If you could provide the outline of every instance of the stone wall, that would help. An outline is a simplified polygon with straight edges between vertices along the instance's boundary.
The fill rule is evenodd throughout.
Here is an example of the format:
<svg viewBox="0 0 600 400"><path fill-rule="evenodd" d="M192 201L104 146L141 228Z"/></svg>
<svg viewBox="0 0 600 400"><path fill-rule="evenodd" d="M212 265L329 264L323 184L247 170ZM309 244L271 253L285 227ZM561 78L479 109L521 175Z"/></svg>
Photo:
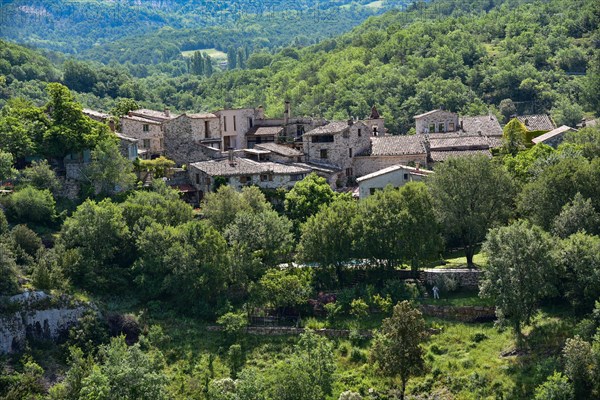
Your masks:
<svg viewBox="0 0 600 400"><path fill-rule="evenodd" d="M420 310L424 315L443 319L457 320L464 322L484 322L496 320L495 307L483 306L468 306L462 307L430 305L421 305Z"/></svg>
<svg viewBox="0 0 600 400"><path fill-rule="evenodd" d="M161 124L157 122L147 122L139 121L125 117L123 117L120 122L121 126L121 133L125 136L137 139L139 139L138 146L138 150L148 150L150 154L162 154L163 150L163 129ZM150 147L145 147L144 140L149 140ZM144 125L148 125L148 131L144 131Z"/></svg>
<svg viewBox="0 0 600 400"><path fill-rule="evenodd" d="M482 275L482 271L477 269L446 269L441 268L437 269L426 269L421 272L421 277L422 281L431 286L435 285L436 281L441 274L454 280L455 280L460 288L469 289L473 289L475 290L479 288L479 282Z"/></svg>
<svg viewBox="0 0 600 400"><path fill-rule="evenodd" d="M201 142L213 140L215 146L221 148L221 138L220 127L218 118L193 118L184 114L177 118L163 123L164 137L164 152L166 157L173 160L177 165L181 165L201 161L206 161L212 157L205 151L208 147ZM205 127L208 122L209 135L207 138ZM216 149L220 155L220 150Z"/></svg>
<svg viewBox="0 0 600 400"><path fill-rule="evenodd" d="M435 111L415 119L416 134L427 133L455 131L459 128L458 114L442 110L437 110ZM444 128L440 129L440 124L442 124ZM429 129L433 124L433 130Z"/></svg>
<svg viewBox="0 0 600 400"><path fill-rule="evenodd" d="M270 336L287 335L299 335L305 332L306 328L286 327L273 326L261 327L252 326L246 328L246 333L256 335ZM331 329L317 329L312 331L320 335L332 338L347 338L350 332L349 330ZM369 331L361 331L360 334L362 338L371 338L373 334ZM221 331L223 330L221 326L210 326L206 328L209 331Z"/></svg>

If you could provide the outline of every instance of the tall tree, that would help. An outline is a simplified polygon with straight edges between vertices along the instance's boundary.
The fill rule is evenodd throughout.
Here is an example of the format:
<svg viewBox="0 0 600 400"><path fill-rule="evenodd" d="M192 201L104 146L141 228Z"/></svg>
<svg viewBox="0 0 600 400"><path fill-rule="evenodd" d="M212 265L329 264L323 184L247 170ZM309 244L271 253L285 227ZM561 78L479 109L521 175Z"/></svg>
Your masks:
<svg viewBox="0 0 600 400"><path fill-rule="evenodd" d="M552 281L554 262L552 254L553 246L553 241L548 233L524 220L520 220L508 226L490 230L483 248L488 258L488 263L481 286L480 295L494 299L498 316L502 319L509 321L513 328L517 337L517 346L522 344L521 326L530 322L531 318L537 310L538 303L544 295L548 293Z"/></svg>
<svg viewBox="0 0 600 400"><path fill-rule="evenodd" d="M452 158L437 166L433 175L429 178L427 183L431 191L436 213L443 229L449 237L457 239L464 248L468 266L473 267L473 257L477 244L483 241L488 230L496 224L505 222L512 211L515 192L515 188L510 176L504 169L483 156L471 156L473 157Z"/></svg>
<svg viewBox="0 0 600 400"><path fill-rule="evenodd" d="M92 152L92 162L84 169L84 175L93 187L95 195L110 196L118 192L130 190L137 178L133 172L133 164L121 155L119 148L116 142L116 138L107 138L99 143Z"/></svg>
<svg viewBox="0 0 600 400"><path fill-rule="evenodd" d="M335 199L335 194L324 178L318 176L314 173L311 173L301 181L295 184L293 188L285 195L285 208L286 212L290 218L295 221L304 222L311 216L317 213L322 205L330 204Z"/></svg>
<svg viewBox="0 0 600 400"><path fill-rule="evenodd" d="M527 129L517 118L512 118L506 125L503 130L503 144L502 148L505 153L510 154L514 156L521 150L525 149L525 141Z"/></svg>
<svg viewBox="0 0 600 400"><path fill-rule="evenodd" d="M407 301L403 301L394 307L392 316L383 320L382 326L375 336L372 349L372 359L376 361L381 372L386 376L400 378L401 383L400 392L400 399L404 400L406 384L412 375L416 375L423 371L424 367L423 351L421 344L425 338L425 322L420 311L416 309Z"/></svg>

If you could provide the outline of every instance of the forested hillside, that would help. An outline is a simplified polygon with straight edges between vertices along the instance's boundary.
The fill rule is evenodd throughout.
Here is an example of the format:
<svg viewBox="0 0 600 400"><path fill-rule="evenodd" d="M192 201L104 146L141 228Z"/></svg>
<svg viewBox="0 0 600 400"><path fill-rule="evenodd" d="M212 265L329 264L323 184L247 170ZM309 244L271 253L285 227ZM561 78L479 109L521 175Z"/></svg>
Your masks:
<svg viewBox="0 0 600 400"><path fill-rule="evenodd" d="M502 113L500 102L510 98L520 113L552 113L558 123L574 124L586 112L597 110L599 103L599 13L593 0L555 0L533 4L523 1L512 1L496 5L474 1L452 2L443 0L429 5L421 4L406 12L391 11L381 17L373 17L350 33L304 48L291 46L277 53L259 52L244 60L244 68L205 76L190 74L190 68L183 59L154 67L127 64L121 65L95 66L81 62L63 63L64 83L81 93L80 99L88 106L108 110L116 97L131 97L149 107L159 108L166 106L181 111L264 105L268 115L280 115L282 99L291 100L296 115L322 115L329 118L366 115L371 105L377 104L391 132L404 133L410 129L413 115L441 106L465 114ZM7 85L14 95L35 96L37 91L27 89L32 83L21 83L29 77L17 77L5 66L2 72L7 75Z"/></svg>

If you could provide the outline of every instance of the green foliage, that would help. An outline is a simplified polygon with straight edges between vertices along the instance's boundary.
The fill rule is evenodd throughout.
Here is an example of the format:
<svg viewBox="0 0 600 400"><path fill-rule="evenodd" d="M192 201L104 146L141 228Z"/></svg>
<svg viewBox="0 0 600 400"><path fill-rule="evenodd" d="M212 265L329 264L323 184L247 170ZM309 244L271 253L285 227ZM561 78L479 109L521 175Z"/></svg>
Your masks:
<svg viewBox="0 0 600 400"><path fill-rule="evenodd" d="M41 190L47 189L56 194L61 189L61 185L56 174L45 159L41 161L35 161L28 167L20 171L20 176L19 181L25 185L28 185Z"/></svg>
<svg viewBox="0 0 600 400"><path fill-rule="evenodd" d="M257 285L256 292L257 299L263 304L268 304L275 308L292 307L306 303L311 292L312 272L308 269L270 269L262 276Z"/></svg>
<svg viewBox="0 0 600 400"><path fill-rule="evenodd" d="M334 357L333 345L331 341L324 337L320 336L309 330L301 335L300 339L297 346L296 353L300 363L309 373L314 384L318 386L325 395L330 395L331 393L336 367Z"/></svg>
<svg viewBox="0 0 600 400"><path fill-rule="evenodd" d="M554 244L550 236L540 228L531 224L526 221L520 220L508 226L490 230L484 243L483 250L488 256L488 265L484 273L484 277L480 287L482 296L493 298L495 302L498 316L509 321L517 336L518 345L521 345L521 325L530 321L537 309L538 303L544 295L549 293L555 263L551 255Z"/></svg>
<svg viewBox="0 0 600 400"><path fill-rule="evenodd" d="M0 236L1 236L9 232L9 225L4 212L1 208L0 211Z"/></svg>
<svg viewBox="0 0 600 400"><path fill-rule="evenodd" d="M150 160L145 160L137 159L135 164L135 168L137 172L143 172L141 171L152 173L153 177L157 179L170 176L172 173L172 168L175 167L175 162L163 156L158 157L158 158Z"/></svg>
<svg viewBox="0 0 600 400"><path fill-rule="evenodd" d="M564 367L565 375L569 378L573 385L574 393L576 399L590 398L592 386L591 366L593 362L592 346L587 342L576 336L573 338L567 339L562 354L564 358Z"/></svg>
<svg viewBox="0 0 600 400"><path fill-rule="evenodd" d="M161 180L154 180L151 191L133 191L121 205L123 211L123 215L131 232L142 232L150 223L155 222L165 225L176 226L187 222L192 219L192 207L180 199L179 193L175 190L169 187Z"/></svg>
<svg viewBox="0 0 600 400"><path fill-rule="evenodd" d="M4 151L0 149L0 182L7 180L13 177L16 172L13 167L14 160L12 154Z"/></svg>
<svg viewBox="0 0 600 400"><path fill-rule="evenodd" d="M203 207L203 211L205 216L218 231L224 232L228 225L234 221L237 214L244 212L259 213L265 211L270 210L271 206L266 201L265 197L257 187L244 187L241 192L236 191L232 186L220 186L216 192L207 194L204 200Z"/></svg>
<svg viewBox="0 0 600 400"><path fill-rule="evenodd" d="M583 156L590 160L597 157L600 157L600 127L585 127L576 132L569 132L565 134L565 139L564 141L565 145L573 145L580 150Z"/></svg>
<svg viewBox="0 0 600 400"><path fill-rule="evenodd" d="M526 142L525 143L527 130L524 124L520 122L517 118L513 118L506 125L503 130L503 151L507 154L516 155L518 151L524 149Z"/></svg>
<svg viewBox="0 0 600 400"><path fill-rule="evenodd" d="M237 379L238 374L242 367L244 362L242 350L241 346L238 344L234 344L229 347L227 355L229 367L230 367L230 374L232 379Z"/></svg>
<svg viewBox="0 0 600 400"><path fill-rule="evenodd" d="M97 203L89 199L79 206L72 216L66 219L61 229L57 244L61 249L62 267L66 276L76 285L94 291L116 290L124 285L128 274L126 268L131 261L129 252L131 248L130 233L123 217L122 209L111 201L107 199Z"/></svg>
<svg viewBox="0 0 600 400"><path fill-rule="evenodd" d="M401 378L401 399L403 399L407 382L409 378L422 372L424 368L423 350L421 346L425 333L425 323L420 312L406 300L394 306L393 315L389 318L384 319L381 329L375 336L372 347L372 359L376 362L383 375Z"/></svg>
<svg viewBox="0 0 600 400"><path fill-rule="evenodd" d="M564 238L581 231L591 234L596 234L600 233L600 213L596 212L590 199L584 199L580 193L577 193L571 202L564 205L560 214L555 218L553 223L552 232L557 236Z"/></svg>
<svg viewBox="0 0 600 400"><path fill-rule="evenodd" d="M501 168L485 157L481 156L452 158L437 167L433 176L429 178L427 183L431 191L435 209L438 219L449 238L454 239L464 246L468 265L472 267L475 246L484 239L488 230L495 225L505 222L512 211L512 206L515 194L515 188L509 175Z"/></svg>
<svg viewBox="0 0 600 400"><path fill-rule="evenodd" d="M503 161L505 166L512 176L522 183L526 183L536 177L536 176L545 165L545 162L556 152L553 148L545 144L540 143L527 150L518 152L515 156L508 154L504 156Z"/></svg>
<svg viewBox="0 0 600 400"><path fill-rule="evenodd" d="M141 109L139 105L134 99L128 98L119 98L115 103L114 107L110 110L110 114L116 117L121 117L125 115L130 111Z"/></svg>
<svg viewBox="0 0 600 400"><path fill-rule="evenodd" d="M22 223L27 223L37 225L52 225L56 218L55 201L50 191L46 189L42 190L37 189L28 186L17 191L7 198L5 202L8 217L11 222Z"/></svg>
<svg viewBox="0 0 600 400"><path fill-rule="evenodd" d="M29 264L33 263L33 259L42 247L42 242L39 236L25 225L17 225L11 230L11 234L15 247L15 252L17 255L17 260L19 264Z"/></svg>
<svg viewBox="0 0 600 400"><path fill-rule="evenodd" d="M561 275L564 279L565 295L576 310L583 311L588 311L592 310L594 303L600 296L600 237L587 235L581 231L568 237L560 243L558 259L561 267Z"/></svg>
<svg viewBox="0 0 600 400"><path fill-rule="evenodd" d="M535 392L535 400L574 400L574 391L572 385L567 378L559 372L555 372L554 374L548 377L547 381L538 387Z"/></svg>
<svg viewBox="0 0 600 400"><path fill-rule="evenodd" d="M129 160L122 156L118 146L114 138L102 140L91 153L92 160L82 173L94 189L94 194L102 196L111 196L118 192L130 190L137 179L133 172L133 165Z"/></svg>
<svg viewBox="0 0 600 400"><path fill-rule="evenodd" d="M80 349L87 355L94 355L100 345L106 344L109 340L108 333L108 325L101 315L96 310L90 309L85 312L78 320L77 325L73 326L69 331L68 343L71 347L71 351L78 351L76 349Z"/></svg>
<svg viewBox="0 0 600 400"><path fill-rule="evenodd" d="M354 256L353 245L355 237L353 222L358 210L357 203L344 197L339 197L330 204L321 208L315 215L309 217L305 223L301 225L301 236L298 248L298 258L304 262L318 262L321 266L340 265L350 260Z"/></svg>
<svg viewBox="0 0 600 400"><path fill-rule="evenodd" d="M560 98L555 104L551 111L551 114L557 126L568 125L566 126L574 127L581 122L583 115L583 108L578 104L567 98Z"/></svg>
<svg viewBox="0 0 600 400"><path fill-rule="evenodd" d="M285 195L285 210L290 219L300 222L305 222L311 216L317 213L322 206L330 203L335 199L335 194L324 178L318 176L312 172L301 181L295 184L293 188Z"/></svg>
<svg viewBox="0 0 600 400"><path fill-rule="evenodd" d="M243 313L239 313L229 312L217 318L217 323L222 326L225 333L233 340L239 340L242 335L245 331L248 324L248 317ZM231 377L234 379L236 377Z"/></svg>
<svg viewBox="0 0 600 400"><path fill-rule="evenodd" d="M5 295L11 295L15 293L19 286L17 280L17 267L13 253L11 249L7 243L0 241L0 294Z"/></svg>

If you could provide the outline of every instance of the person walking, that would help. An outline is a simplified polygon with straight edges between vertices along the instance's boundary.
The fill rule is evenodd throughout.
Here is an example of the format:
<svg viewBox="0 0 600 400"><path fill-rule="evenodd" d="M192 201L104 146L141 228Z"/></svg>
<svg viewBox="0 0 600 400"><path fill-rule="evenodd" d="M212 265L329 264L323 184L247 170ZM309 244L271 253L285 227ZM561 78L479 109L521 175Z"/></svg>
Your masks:
<svg viewBox="0 0 600 400"><path fill-rule="evenodd" d="M433 294L434 299L439 299L439 289L437 286L437 285L432 288Z"/></svg>

